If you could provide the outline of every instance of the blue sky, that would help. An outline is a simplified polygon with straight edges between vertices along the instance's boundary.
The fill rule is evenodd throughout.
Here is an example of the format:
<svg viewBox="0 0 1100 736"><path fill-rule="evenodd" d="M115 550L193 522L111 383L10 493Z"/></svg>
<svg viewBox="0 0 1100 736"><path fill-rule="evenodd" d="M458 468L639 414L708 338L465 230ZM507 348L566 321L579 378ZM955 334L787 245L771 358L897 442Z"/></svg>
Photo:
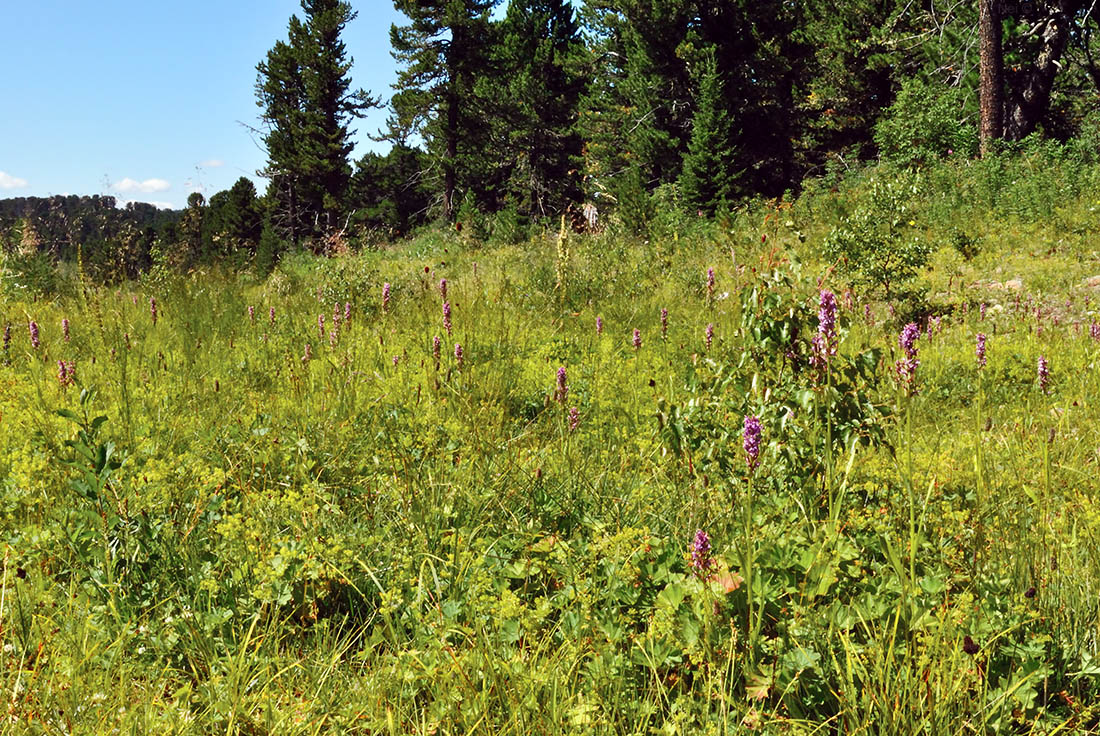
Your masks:
<svg viewBox="0 0 1100 736"><path fill-rule="evenodd" d="M264 162L262 147L243 124L257 126L259 109L255 102L256 65L276 41L285 38L290 15L301 12L298 0L191 0L185 3L139 0L36 0L4 2L0 27L0 56L5 70L0 75L0 198L57 194L111 194L121 201L134 200L181 208L192 190L208 196L228 187L243 174L252 177L262 193L265 182L254 175ZM389 0L352 0L359 17L348 26L343 37L354 60L352 83L388 100L397 71L389 50L389 25L403 20ZM385 124L386 111L377 109L355 124L359 132L355 156L389 147L366 139Z"/></svg>

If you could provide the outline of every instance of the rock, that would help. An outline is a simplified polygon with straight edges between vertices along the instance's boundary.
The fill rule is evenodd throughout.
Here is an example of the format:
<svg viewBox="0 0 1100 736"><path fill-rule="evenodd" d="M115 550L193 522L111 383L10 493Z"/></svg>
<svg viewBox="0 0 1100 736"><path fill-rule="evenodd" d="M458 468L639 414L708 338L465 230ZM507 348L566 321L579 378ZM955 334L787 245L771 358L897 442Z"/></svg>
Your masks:
<svg viewBox="0 0 1100 736"><path fill-rule="evenodd" d="M1005 282L1003 287L1007 290L1016 291L1021 291L1023 288L1023 284L1022 280L1018 279L1012 279Z"/></svg>
<svg viewBox="0 0 1100 736"><path fill-rule="evenodd" d="M1096 275L1085 280L1084 285L1090 288L1100 288L1100 275Z"/></svg>

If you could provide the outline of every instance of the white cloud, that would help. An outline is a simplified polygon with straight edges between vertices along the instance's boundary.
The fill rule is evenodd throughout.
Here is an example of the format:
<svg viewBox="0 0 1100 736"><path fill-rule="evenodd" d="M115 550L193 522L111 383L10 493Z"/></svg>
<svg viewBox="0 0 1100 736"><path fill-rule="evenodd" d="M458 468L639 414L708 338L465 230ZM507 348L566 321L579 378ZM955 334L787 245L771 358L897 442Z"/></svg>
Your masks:
<svg viewBox="0 0 1100 736"><path fill-rule="evenodd" d="M5 189L5 190L22 188L27 186L28 184L27 180L10 175L3 171L0 171L0 189Z"/></svg>
<svg viewBox="0 0 1100 736"><path fill-rule="evenodd" d="M124 192L135 192L148 193L159 192L168 190L171 186L170 182L162 179L152 178L140 182L130 178L126 177L116 184L117 191Z"/></svg>
<svg viewBox="0 0 1100 736"><path fill-rule="evenodd" d="M203 168L216 168L221 167L225 164L222 160L214 158L216 159L210 159L200 162L199 166Z"/></svg>

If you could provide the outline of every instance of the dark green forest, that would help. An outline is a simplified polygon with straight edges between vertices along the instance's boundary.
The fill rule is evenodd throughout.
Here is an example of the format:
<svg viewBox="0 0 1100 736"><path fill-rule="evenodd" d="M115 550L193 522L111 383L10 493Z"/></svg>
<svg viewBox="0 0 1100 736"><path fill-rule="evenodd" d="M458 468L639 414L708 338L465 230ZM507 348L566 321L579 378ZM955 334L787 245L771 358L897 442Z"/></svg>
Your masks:
<svg viewBox="0 0 1100 736"><path fill-rule="evenodd" d="M111 197L22 198L0 202L0 227L6 252L37 258L75 261L106 280L131 278L157 262L186 269L213 259L234 258L265 271L291 247L322 253L392 241L425 226L450 226L477 238L521 239L534 227L556 227L564 216L575 229L615 228L645 236L661 213L719 218L753 200L793 197L812 180L828 184L869 163L920 169L945 159L1006 155L1027 146L1075 143L1078 154L1088 156L1098 135L1100 75L1096 4L1074 0L956 3L855 0L846 3L721 0L438 0L394 0L407 21L389 31L399 79L392 90L356 90L352 57L340 36L357 9L342 0L302 0L301 9L255 69L260 136L267 152L263 193L246 178L207 199L196 193L182 212L163 212L137 202L119 210ZM389 114L384 130L360 131L391 148L352 158L357 121L365 110L385 106Z"/></svg>

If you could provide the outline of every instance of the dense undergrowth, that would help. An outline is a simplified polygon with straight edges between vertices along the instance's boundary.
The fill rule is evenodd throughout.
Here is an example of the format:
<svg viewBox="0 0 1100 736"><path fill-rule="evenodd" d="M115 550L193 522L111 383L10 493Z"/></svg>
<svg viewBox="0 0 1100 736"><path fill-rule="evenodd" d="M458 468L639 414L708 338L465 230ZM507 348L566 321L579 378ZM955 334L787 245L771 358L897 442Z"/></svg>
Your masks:
<svg viewBox="0 0 1100 736"><path fill-rule="evenodd" d="M98 287L69 272L52 275L49 295L8 274L1 321L12 326L0 360L0 623L4 733L741 733L1087 733L1100 723L1100 555L1098 278L1096 169L1059 148L979 162L953 161L918 176L876 167L812 189L794 202L757 204L718 222L662 213L647 240L547 232L510 246L430 231L403 245L331 259L291 255L267 278L221 268L181 275L159 270L123 287ZM899 333L908 321L920 327L913 383L898 378ZM812 348L823 327L822 289L835 293L839 309L823 355ZM914 280L897 282L873 254L913 260ZM760 421L759 456L743 435L747 416ZM975 356L977 334L986 335L986 367Z"/></svg>

